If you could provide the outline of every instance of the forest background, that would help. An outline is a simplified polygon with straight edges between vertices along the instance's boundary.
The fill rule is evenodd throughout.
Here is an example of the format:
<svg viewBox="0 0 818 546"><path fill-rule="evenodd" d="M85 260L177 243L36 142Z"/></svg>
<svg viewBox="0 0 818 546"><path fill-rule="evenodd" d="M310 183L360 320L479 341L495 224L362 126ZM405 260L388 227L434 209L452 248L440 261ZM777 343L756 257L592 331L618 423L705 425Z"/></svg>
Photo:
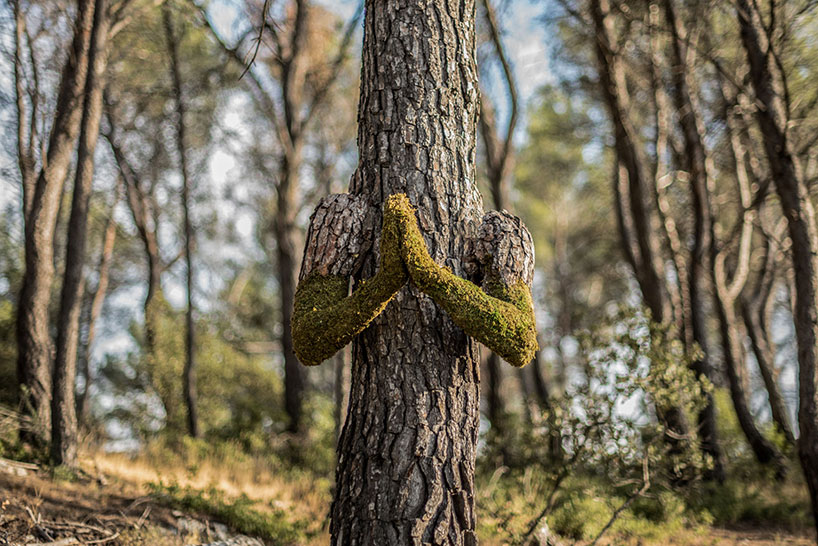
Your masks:
<svg viewBox="0 0 818 546"><path fill-rule="evenodd" d="M770 146L794 158L801 197L810 201L818 168L815 2L651 2L478 0L477 7L481 109L477 156L484 208L510 211L525 220L536 245L534 296L541 349L531 364L517 371L484 349L478 466L478 531L483 542L676 540L692 543L726 528L809 541L818 477L802 474L818 453L815 399L817 377L798 348L806 322L799 307L799 264L779 180L786 178ZM238 529L276 542L325 543L338 437L344 421L350 357L347 349L319 368L304 368L295 359L289 334L295 286L308 218L322 196L345 191L355 167L362 8L353 2L101 0L93 23L72 3L9 0L0 7L0 124L0 295L0 448L5 458L43 464L61 481L104 473L142 489L167 504L218 515ZM754 65L748 29L755 29L763 70ZM71 56L83 39L95 55ZM760 69L774 81L765 95Z"/></svg>

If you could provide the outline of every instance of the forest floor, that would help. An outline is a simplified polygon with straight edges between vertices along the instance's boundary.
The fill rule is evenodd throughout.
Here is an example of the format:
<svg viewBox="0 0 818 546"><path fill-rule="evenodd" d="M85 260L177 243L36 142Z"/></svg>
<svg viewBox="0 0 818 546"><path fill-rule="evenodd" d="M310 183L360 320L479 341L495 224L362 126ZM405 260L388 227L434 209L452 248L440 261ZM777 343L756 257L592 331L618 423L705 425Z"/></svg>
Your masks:
<svg viewBox="0 0 818 546"><path fill-rule="evenodd" d="M86 544L171 546L193 544L261 545L266 544L327 544L328 484L303 479L289 482L281 478L257 473L245 467L226 472L211 468L198 468L172 475L165 468L161 473L145 463L122 456L100 455L87 459L81 476L66 476L38 469L34 466L0 459L0 544L68 546ZM813 532L808 529L798 532L751 528L700 527L675 531L659 541L646 542L634 537L610 536L601 544L748 545L773 545L806 546L815 544ZM272 527L259 524L256 512L278 521ZM266 540L260 542L237 533L249 529ZM483 538L480 543L487 546L504 544ZM176 484L170 487L156 485L169 481ZM229 499L244 499L244 503L229 502Z"/></svg>

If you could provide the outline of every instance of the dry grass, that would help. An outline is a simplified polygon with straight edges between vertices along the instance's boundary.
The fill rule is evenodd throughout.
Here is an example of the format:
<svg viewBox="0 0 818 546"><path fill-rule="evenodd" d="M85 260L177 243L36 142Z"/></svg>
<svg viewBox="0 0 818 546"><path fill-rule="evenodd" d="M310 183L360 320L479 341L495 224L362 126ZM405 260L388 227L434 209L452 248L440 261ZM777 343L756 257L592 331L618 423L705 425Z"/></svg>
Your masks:
<svg viewBox="0 0 818 546"><path fill-rule="evenodd" d="M283 509L294 518L310 522L311 539L301 542L308 546L326 545L329 541L326 520L330 499L329 484L303 476L297 479L281 477L262 459L249 459L233 464L204 459L195 469L179 461L159 461L147 455L136 457L98 453L87 457L84 466L86 471L95 476L105 475L109 482L104 485L92 481L81 483L52 479L46 475L12 476L0 472L0 496L4 501L0 514L1 529L23 535L32 530L32 516L46 522L85 522L121 533L115 544L129 545L181 546L189 541L167 530L174 527L180 514L156 503L148 495L148 484L160 481L198 489L218 488L227 496L239 498L242 494L258 502L254 507L261 511ZM807 546L815 544L813 531L789 532L751 528L711 528L702 526L695 529L679 529L660 539L650 540L633 536L612 536L600 544L618 545L756 546ZM494 537L481 537L483 546L499 546L506 543Z"/></svg>
<svg viewBox="0 0 818 546"><path fill-rule="evenodd" d="M328 513L331 500L329 482L305 474L294 477L275 472L264 459L243 456L240 461L231 461L209 458L199 461L193 466L188 466L178 459L174 460L143 454L135 456L97 452L86 454L84 467L89 473L106 476L126 486L147 494L149 483L175 484L180 487L201 490L217 489L227 498L237 499L244 496L256 502L254 509L262 513L281 510L293 516L293 520L307 521L307 531L311 538L304 544L317 545L328 544Z"/></svg>

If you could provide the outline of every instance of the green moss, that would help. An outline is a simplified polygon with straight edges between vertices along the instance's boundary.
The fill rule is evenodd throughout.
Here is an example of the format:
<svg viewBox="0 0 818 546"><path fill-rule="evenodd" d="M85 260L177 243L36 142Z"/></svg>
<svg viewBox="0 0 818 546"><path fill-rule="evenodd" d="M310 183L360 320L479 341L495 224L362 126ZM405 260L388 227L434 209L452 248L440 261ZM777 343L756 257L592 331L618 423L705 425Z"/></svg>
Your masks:
<svg viewBox="0 0 818 546"><path fill-rule="evenodd" d="M513 365L520 367L530 362L537 348L534 312L529 287L521 280L507 286L498 279L488 278L482 288L453 274L449 269L436 264L429 254L417 223L414 209L404 194L391 195L385 204L381 242L381 259L379 271L373 278L361 281L353 294L347 297L347 278L340 276L325 276L313 273L300 283L297 290L293 321L293 338L296 355L305 365L318 365L346 345L377 316L406 281L408 272L415 284L447 312L452 320L468 334L481 342Z"/></svg>
<svg viewBox="0 0 818 546"><path fill-rule="evenodd" d="M522 367L531 361L537 348L535 317L529 287L521 280L507 286L498 278L487 278L483 288L457 276L450 269L437 265L429 254L417 223L414 210L406 197L402 195L392 195L386 205L394 210L400 220L403 239L401 248L402 256L413 282L447 312L451 319L469 335L475 338L514 366Z"/></svg>
<svg viewBox="0 0 818 546"><path fill-rule="evenodd" d="M295 353L304 365L318 365L342 348L369 325L373 319L379 315L407 280L407 274L401 261L398 223L394 213L388 207L384 213L381 241L380 267L378 273L370 279L361 280L355 291L347 297L348 279L342 276L326 276L315 273L311 274L298 285L295 298L292 333Z"/></svg>

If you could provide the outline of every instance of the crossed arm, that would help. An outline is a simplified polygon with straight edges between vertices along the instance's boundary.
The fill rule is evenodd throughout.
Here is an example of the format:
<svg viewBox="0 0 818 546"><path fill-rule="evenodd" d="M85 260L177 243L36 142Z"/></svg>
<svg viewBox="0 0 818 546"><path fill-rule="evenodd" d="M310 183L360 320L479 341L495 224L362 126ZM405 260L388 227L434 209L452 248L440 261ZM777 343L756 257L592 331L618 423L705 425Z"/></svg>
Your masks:
<svg viewBox="0 0 818 546"><path fill-rule="evenodd" d="M529 286L521 279L508 284L496 276L489 273L481 288L468 280L458 277L447 268L437 265L429 254L417 223L414 210L404 194L390 196L385 206L382 226L380 267L377 275L364 281L348 297L348 279L344 276L329 276L313 273L300 283L297 290L293 320L293 340L297 356L305 365L317 365L345 346L379 314L410 276L417 287L428 295L445 310L455 324L513 365L520 367L530 362L537 348L535 319Z"/></svg>

